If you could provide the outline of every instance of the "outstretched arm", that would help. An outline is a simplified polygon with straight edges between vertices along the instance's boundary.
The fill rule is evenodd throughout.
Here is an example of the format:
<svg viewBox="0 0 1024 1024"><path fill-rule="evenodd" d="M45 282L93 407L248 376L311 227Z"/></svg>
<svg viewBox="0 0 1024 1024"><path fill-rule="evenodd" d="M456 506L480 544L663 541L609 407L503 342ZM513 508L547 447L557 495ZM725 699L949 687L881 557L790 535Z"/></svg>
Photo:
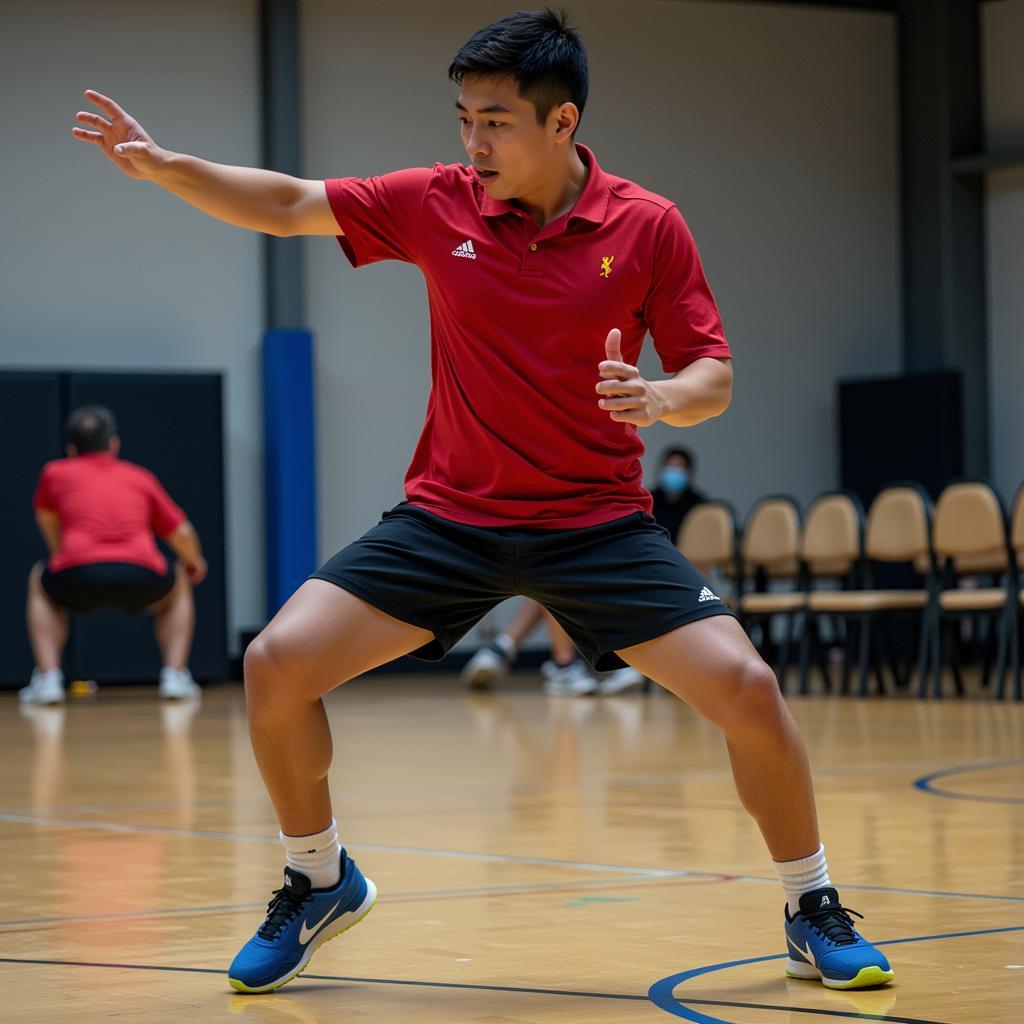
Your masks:
<svg viewBox="0 0 1024 1024"><path fill-rule="evenodd" d="M308 235L338 236L342 233L331 211L323 182L298 178L267 170L222 165L164 149L156 144L139 123L113 100L93 90L86 90L85 97L103 112L79 111L75 119L82 127L72 128L72 134L82 141L96 145L117 168L132 178L150 181L210 216L235 226L279 236Z"/></svg>

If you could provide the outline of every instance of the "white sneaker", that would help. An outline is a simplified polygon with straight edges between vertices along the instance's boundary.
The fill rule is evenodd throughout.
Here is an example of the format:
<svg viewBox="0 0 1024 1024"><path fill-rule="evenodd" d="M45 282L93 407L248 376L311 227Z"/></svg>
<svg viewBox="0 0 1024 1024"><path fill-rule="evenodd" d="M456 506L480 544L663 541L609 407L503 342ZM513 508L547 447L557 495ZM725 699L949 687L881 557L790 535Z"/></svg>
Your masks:
<svg viewBox="0 0 1024 1024"><path fill-rule="evenodd" d="M65 702L64 679L62 672L58 667L44 672L34 669L29 684L18 691L19 702L29 704L59 704Z"/></svg>
<svg viewBox="0 0 1024 1024"><path fill-rule="evenodd" d="M462 681L469 687L475 689L485 689L506 675L510 670L512 662L499 645L492 643L479 649L464 667L461 674Z"/></svg>
<svg viewBox="0 0 1024 1024"><path fill-rule="evenodd" d="M646 681L646 677L634 668L627 666L621 669L613 671L604 677L599 684L600 693L604 695L612 695L620 693L630 688L641 685Z"/></svg>
<svg viewBox="0 0 1024 1024"><path fill-rule="evenodd" d="M598 688L598 683L590 673L584 661L579 657L566 666L558 666L552 661L545 662L541 667L541 673L544 678L544 692L549 695L586 696L595 693Z"/></svg>
<svg viewBox="0 0 1024 1024"><path fill-rule="evenodd" d="M161 669L159 687L159 696L168 699L187 699L196 698L201 695L201 689L192 677L188 668L178 669L166 666Z"/></svg>

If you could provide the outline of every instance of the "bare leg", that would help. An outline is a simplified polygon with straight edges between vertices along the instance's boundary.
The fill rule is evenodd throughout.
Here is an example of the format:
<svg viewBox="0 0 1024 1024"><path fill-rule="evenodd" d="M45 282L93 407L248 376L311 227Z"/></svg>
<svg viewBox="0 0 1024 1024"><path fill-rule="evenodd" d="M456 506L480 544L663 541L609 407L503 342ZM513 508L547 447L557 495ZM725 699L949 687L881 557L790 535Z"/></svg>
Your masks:
<svg viewBox="0 0 1024 1024"><path fill-rule="evenodd" d="M191 649L194 631L195 613L192 586L182 565L178 563L175 568L176 576L174 587L164 599L150 609L154 615L154 630L162 658L163 665L178 669L183 668L187 665Z"/></svg>
<svg viewBox="0 0 1024 1024"><path fill-rule="evenodd" d="M60 667L63 651L67 641L69 616L67 610L55 604L46 593L40 582L44 567L42 563L37 563L29 573L26 615L28 632L36 667L43 672Z"/></svg>
<svg viewBox="0 0 1024 1024"><path fill-rule="evenodd" d="M524 599L505 632L512 640L517 648L521 647L526 638L541 621L546 613L540 604L530 599Z"/></svg>
<svg viewBox="0 0 1024 1024"><path fill-rule="evenodd" d="M284 833L295 836L312 835L329 827L333 817L327 775L332 756L332 739L321 697L339 685L379 665L421 647L433 638L429 631L392 618L339 587L320 579L305 582L245 651L244 668L249 723L254 752Z"/></svg>
<svg viewBox="0 0 1024 1024"><path fill-rule="evenodd" d="M662 637L618 652L622 659L675 694L724 732L730 756L736 786L743 804L757 822L774 861L796 860L815 854L820 845L811 777L805 747L771 670L757 654L738 622L728 616L717 616L685 625Z"/></svg>
<svg viewBox="0 0 1024 1024"><path fill-rule="evenodd" d="M549 631L551 648L554 662L561 667L568 665L577 657L577 651L573 642L567 633L549 613L545 611L544 613Z"/></svg>

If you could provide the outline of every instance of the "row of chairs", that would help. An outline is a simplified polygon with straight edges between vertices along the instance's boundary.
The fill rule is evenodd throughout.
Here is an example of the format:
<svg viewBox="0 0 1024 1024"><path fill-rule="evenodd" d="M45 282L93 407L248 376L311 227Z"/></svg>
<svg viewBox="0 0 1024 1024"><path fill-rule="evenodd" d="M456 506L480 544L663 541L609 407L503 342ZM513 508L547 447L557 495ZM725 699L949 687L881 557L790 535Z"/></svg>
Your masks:
<svg viewBox="0 0 1024 1024"><path fill-rule="evenodd" d="M921 486L911 482L894 483L878 494L866 515L859 499L849 492L828 492L815 499L804 517L795 499L780 495L765 497L754 506L741 530L731 504L715 500L695 507L684 520L676 543L685 556L706 574L716 574L732 582L731 605L748 631L769 638L773 619L784 618L784 632L777 646L776 670L782 686L794 652L799 652L799 693L809 693L811 661L819 666L826 688L831 689L826 634L843 642L842 693L851 693L851 671L856 660L859 679L856 692L866 697L872 674L881 693L886 689L884 666L888 665L898 689L915 685L917 696L942 696L945 664L949 664L957 693L964 693L960 659L960 623L973 619L985 637L983 685L988 686L994 657L997 697L1006 696L1008 674L1012 677L1014 699L1022 699L1021 643L1024 596L1017 570L1024 562L1024 485L1017 493L1009 516L996 490L982 481L961 481L947 486L934 504ZM906 657L894 657L887 623L897 615L909 620L916 635Z"/></svg>

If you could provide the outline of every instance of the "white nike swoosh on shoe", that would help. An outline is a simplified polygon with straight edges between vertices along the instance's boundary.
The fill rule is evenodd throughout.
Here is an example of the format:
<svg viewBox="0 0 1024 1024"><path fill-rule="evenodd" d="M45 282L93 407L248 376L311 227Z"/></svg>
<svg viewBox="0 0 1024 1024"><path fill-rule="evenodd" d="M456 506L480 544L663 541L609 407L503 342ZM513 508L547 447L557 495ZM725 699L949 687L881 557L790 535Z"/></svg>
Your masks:
<svg viewBox="0 0 1024 1024"><path fill-rule="evenodd" d="M791 937L787 935L787 940L794 950L795 950L807 959L812 966L817 966L815 958L809 947L802 948L794 943Z"/></svg>
<svg viewBox="0 0 1024 1024"><path fill-rule="evenodd" d="M335 904L319 922L311 928L307 928L307 922L303 922L298 939L300 945L305 946L317 933L321 929L340 904L340 899Z"/></svg>

